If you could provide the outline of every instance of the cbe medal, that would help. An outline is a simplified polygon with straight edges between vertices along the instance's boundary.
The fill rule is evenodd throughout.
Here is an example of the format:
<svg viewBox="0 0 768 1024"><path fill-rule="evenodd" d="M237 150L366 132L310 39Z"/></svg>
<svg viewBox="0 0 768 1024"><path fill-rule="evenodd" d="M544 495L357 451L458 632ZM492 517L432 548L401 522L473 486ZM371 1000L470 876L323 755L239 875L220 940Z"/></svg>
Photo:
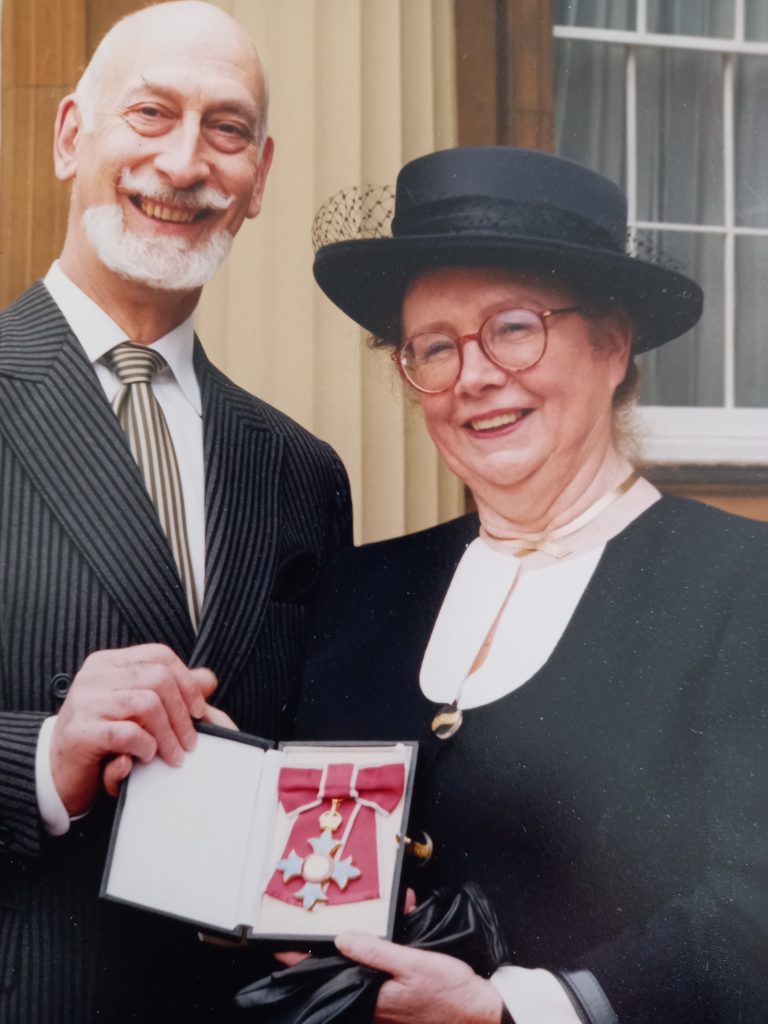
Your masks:
<svg viewBox="0 0 768 1024"><path fill-rule="evenodd" d="M292 824L275 869L264 890L267 895L310 911L323 903L331 907L377 899L380 895L377 830L376 817L390 815L402 800L405 789L405 766L400 762L381 764L359 764L333 761L323 766L283 766L279 772L277 790L279 806Z"/></svg>
<svg viewBox="0 0 768 1024"><path fill-rule="evenodd" d="M343 891L350 881L360 877L361 871L352 864L352 856L339 860L335 855L343 843L332 835L342 823L342 817L338 810L342 799L333 799L331 809L323 812L319 817L321 835L307 840L313 852L302 858L292 848L288 856L277 862L277 871L282 872L284 884L300 876L305 884L293 894L295 899L301 901L304 909L310 911L320 902L327 902L327 889L332 881Z"/></svg>

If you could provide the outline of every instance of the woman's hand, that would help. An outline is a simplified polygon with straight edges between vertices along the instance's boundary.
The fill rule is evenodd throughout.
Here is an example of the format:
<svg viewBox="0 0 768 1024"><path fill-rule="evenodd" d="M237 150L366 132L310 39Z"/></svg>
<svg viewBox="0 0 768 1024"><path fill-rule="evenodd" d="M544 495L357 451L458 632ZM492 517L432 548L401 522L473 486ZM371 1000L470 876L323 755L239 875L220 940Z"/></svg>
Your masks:
<svg viewBox="0 0 768 1024"><path fill-rule="evenodd" d="M345 933L337 938L336 945L341 953L353 960L391 974L392 978L382 986L376 1006L375 1020L376 1024L464 1024L500 1024L503 1004L499 994L490 982L477 975L461 960L438 953L408 948L365 934Z"/></svg>

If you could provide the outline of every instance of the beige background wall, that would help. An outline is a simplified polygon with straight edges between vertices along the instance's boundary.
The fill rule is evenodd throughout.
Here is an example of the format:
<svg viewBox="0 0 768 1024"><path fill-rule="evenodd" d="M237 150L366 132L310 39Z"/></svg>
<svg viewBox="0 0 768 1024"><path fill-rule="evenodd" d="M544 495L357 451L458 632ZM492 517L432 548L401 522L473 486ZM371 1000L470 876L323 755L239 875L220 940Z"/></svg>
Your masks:
<svg viewBox="0 0 768 1024"><path fill-rule="evenodd" d="M274 403L336 447L352 478L357 540L377 539L425 527L463 511L463 490L454 477L440 465L411 399L406 397L386 353L368 351L363 334L334 308L313 284L310 230L314 213L327 198L348 185L393 183L401 163L431 150L456 144L455 67L452 0L219 0L221 5L250 30L268 65L272 96L270 127L276 141L276 153L261 217L243 229L228 263L206 291L199 316L199 330L211 355L235 380Z"/></svg>

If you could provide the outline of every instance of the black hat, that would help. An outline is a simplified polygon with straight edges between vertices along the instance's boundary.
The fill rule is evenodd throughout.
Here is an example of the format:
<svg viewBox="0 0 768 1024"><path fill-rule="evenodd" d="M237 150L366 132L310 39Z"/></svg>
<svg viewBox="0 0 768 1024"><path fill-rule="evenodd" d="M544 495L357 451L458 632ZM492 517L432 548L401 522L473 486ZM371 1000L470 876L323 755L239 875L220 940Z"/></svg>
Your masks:
<svg viewBox="0 0 768 1024"><path fill-rule="evenodd" d="M636 327L635 351L646 351L682 334L698 322L702 308L702 291L696 283L674 270L627 253L627 203L623 192L610 180L573 161L532 150L507 147L464 147L430 154L406 164L398 175L390 237L359 237L356 226L338 222L351 207L332 199L317 215L326 230L320 232L321 245L315 256L314 275L324 293L356 322L380 338L397 343L400 307L407 283L424 270L452 266L490 266L553 273L574 289L586 291L588 296L615 302L629 313ZM361 199L359 191L354 205L359 219Z"/></svg>

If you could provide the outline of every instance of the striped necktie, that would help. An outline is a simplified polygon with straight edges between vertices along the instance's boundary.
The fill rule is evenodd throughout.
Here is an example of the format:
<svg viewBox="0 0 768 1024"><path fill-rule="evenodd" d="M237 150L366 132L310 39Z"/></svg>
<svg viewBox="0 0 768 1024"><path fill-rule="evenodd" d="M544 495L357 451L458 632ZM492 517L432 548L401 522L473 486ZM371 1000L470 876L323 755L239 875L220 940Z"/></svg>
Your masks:
<svg viewBox="0 0 768 1024"><path fill-rule="evenodd" d="M116 375L122 385L112 401L112 407L127 436L133 456L143 475L147 489L171 548L185 592L190 615L196 632L199 621L198 601L193 576L180 474L175 452L166 419L150 385L153 375L168 367L165 359L157 352L147 346L124 341L104 356L104 361Z"/></svg>

